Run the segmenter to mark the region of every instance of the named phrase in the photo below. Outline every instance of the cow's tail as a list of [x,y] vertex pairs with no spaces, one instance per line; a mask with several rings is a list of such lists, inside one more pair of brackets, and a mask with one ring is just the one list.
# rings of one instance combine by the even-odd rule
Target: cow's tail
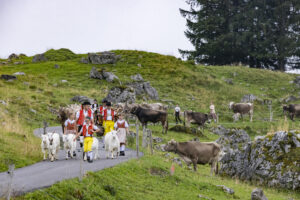
[[217,159],[216,163],[217,161],[216,166],[216,172],[215,173],[216,175],[219,174],[219,161]]

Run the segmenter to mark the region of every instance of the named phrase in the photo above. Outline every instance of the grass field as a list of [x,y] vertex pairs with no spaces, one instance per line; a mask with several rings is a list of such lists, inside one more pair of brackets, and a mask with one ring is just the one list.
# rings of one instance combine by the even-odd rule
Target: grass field
[[[52,125],[57,125],[56,116],[49,111],[50,108],[56,109],[71,103],[70,98],[76,95],[83,95],[100,100],[105,97],[110,88],[119,84],[89,78],[89,72],[94,65],[99,69],[103,68],[116,74],[124,85],[131,81],[130,76],[139,73],[157,89],[161,100],[172,100],[174,104],[178,103],[183,110],[190,110],[208,112],[209,103],[213,100],[220,117],[220,124],[230,128],[236,127],[245,129],[252,138],[258,135],[264,135],[268,132],[283,129],[299,129],[299,122],[293,122],[289,120],[287,125],[283,125],[284,117],[282,111],[283,100],[291,95],[298,96],[300,89],[290,82],[295,79],[295,75],[265,70],[231,66],[206,66],[196,65],[189,61],[183,61],[171,56],[166,56],[148,52],[116,50],[114,52],[122,57],[116,65],[99,65],[83,64],[79,62],[80,58],[87,55],[76,55],[66,50],[55,51],[51,50],[46,53],[49,62],[31,63],[31,57],[23,57],[16,61],[24,61],[22,65],[9,64],[0,66],[0,74],[12,74],[16,72],[25,72],[26,76],[18,76],[18,80],[11,82],[0,80],[0,99],[5,101],[6,105],[0,104],[2,129],[0,131],[0,164],[0,171],[6,171],[8,163],[15,163],[17,167],[22,167],[41,160],[40,141],[32,135],[33,128],[41,127],[44,119]],[[143,197],[147,199],[172,199],[181,197],[177,199],[194,199],[199,194],[216,199],[250,199],[249,195],[254,186],[224,177],[209,177],[209,166],[201,166],[197,173],[176,166],[175,176],[169,176],[170,161],[158,152],[153,156],[147,155],[138,161],[132,161],[113,168],[90,174],[83,182],[79,184],[76,180],[64,181],[44,191],[55,195],[62,199],[139,199]],[[250,123],[247,117],[242,121],[232,123],[232,113],[227,109],[230,101],[239,102],[244,94],[253,94],[262,100],[272,100],[273,122],[266,121],[269,117],[269,109],[267,105],[262,105],[261,101],[255,101],[254,122]],[[264,188],[269,199],[285,199],[289,197],[300,199],[299,193],[288,191]],[[196,137],[182,133],[169,132],[168,136],[162,136],[166,142],[173,138],[179,141],[185,141]],[[216,187],[219,183],[235,189],[237,195],[230,197]],[[41,195],[46,199],[51,197],[40,191],[19,198],[36,199]],[[211,134],[208,127],[205,131],[206,138],[199,139],[211,141],[217,139],[216,135]],[[154,175],[150,174],[151,167],[157,170],[165,175]],[[156,136],[161,136],[159,126],[152,127]],[[116,195],[110,195],[108,184],[116,191]],[[94,192],[88,193],[86,189],[87,185],[91,187]],[[232,79],[233,84],[226,83],[225,79]],[[169,121],[174,122],[173,116],[169,115]],[[59,65],[59,69],[54,68],[55,63]],[[207,127],[216,126],[215,124],[211,124]],[[67,83],[60,82],[67,79]],[[170,115],[173,110],[169,110]],[[123,183],[119,186],[118,182]]]

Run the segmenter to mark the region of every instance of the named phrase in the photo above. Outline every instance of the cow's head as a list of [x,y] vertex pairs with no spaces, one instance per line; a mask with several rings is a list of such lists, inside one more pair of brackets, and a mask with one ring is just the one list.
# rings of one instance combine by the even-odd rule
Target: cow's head
[[173,139],[167,143],[164,148],[165,151],[174,152],[177,150],[177,142]]
[[230,102],[229,105],[229,109],[231,110],[234,104],[234,102]]
[[139,106],[134,106],[130,109],[130,113],[133,114],[137,114],[137,113]]

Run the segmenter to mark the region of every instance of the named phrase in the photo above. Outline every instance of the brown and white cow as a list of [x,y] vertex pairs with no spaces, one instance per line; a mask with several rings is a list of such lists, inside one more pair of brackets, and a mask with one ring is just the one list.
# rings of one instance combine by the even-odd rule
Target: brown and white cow
[[197,124],[199,129],[200,129],[200,127],[204,128],[205,122],[210,120],[211,118],[212,120],[212,116],[209,114],[202,113],[198,112],[188,111],[184,111],[184,126],[186,123],[189,128],[190,124]]
[[300,104],[291,104],[287,105],[284,105],[283,107],[283,111],[285,115],[286,113],[287,112],[290,118],[290,119],[294,121],[294,119],[296,116],[300,116]]
[[243,120],[243,115],[248,114],[249,114],[250,121],[252,122],[253,117],[253,113],[254,107],[253,103],[238,103],[230,102],[229,107],[229,109],[233,111],[234,113],[234,119],[236,122],[238,118],[240,115]]
[[177,142],[174,140],[170,140],[164,148],[167,151],[177,153],[189,166],[192,162],[194,169],[194,171],[197,171],[197,164],[210,164],[211,166],[211,176],[215,171],[215,174],[218,174],[218,165],[219,157],[221,152],[221,148],[220,145],[214,142],[201,142],[195,141],[181,142]]
[[148,122],[156,123],[160,121],[163,127],[162,132],[163,133],[165,132],[167,135],[168,125],[168,113],[164,111],[148,109],[144,108],[140,106],[135,106],[131,108],[130,113],[137,116],[137,117],[142,124],[143,127],[146,128]]

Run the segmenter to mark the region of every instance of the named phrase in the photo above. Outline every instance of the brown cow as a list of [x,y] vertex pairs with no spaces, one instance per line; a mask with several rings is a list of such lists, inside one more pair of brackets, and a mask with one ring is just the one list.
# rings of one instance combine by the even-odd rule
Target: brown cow
[[187,126],[189,127],[192,122],[192,124],[196,124],[200,127],[198,127],[199,131],[201,126],[203,130],[206,121],[211,121],[209,120],[213,119],[213,118],[211,114],[207,114],[198,112],[188,111],[184,111],[184,126],[187,121]]
[[233,111],[235,115],[234,114],[235,122],[240,115],[243,120],[243,115],[248,114],[249,114],[250,121],[252,122],[253,115],[253,111],[254,107],[253,103],[238,103],[230,102],[229,107],[229,109],[233,110]]
[[148,122],[157,123],[157,122],[161,122],[163,127],[162,132],[163,133],[165,132],[167,135],[168,125],[168,113],[163,111],[156,110],[146,109],[140,106],[135,106],[131,108],[130,113],[136,115],[139,120],[142,124],[145,129],[146,127]]
[[153,103],[149,104],[145,103],[141,103],[143,104],[140,104],[140,106],[145,108],[148,109],[156,110],[167,111],[168,107],[164,105],[161,103]]
[[168,142],[168,143],[164,148],[166,151],[173,152],[177,153],[180,157],[182,157],[185,162],[189,165],[193,162],[194,171],[197,171],[197,164],[210,164],[211,166],[211,175],[213,174],[213,170],[217,175],[218,173],[218,162],[221,151],[221,149],[220,145],[214,142],[201,142],[195,141],[181,142],[177,142],[174,140],[172,140]]
[[300,116],[300,104],[291,104],[287,105],[284,105],[283,107],[283,111],[285,115],[287,111],[290,117],[290,119],[294,121],[294,117],[299,116]]

